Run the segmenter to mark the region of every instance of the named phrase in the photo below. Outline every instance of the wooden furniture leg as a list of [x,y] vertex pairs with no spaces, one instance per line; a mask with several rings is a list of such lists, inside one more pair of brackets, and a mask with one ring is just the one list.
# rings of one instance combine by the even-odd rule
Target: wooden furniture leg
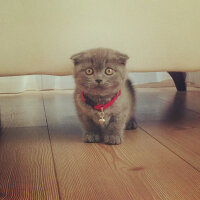
[[185,81],[186,77],[186,73],[184,72],[168,72],[172,78],[174,82],[177,89],[177,91],[186,91],[186,83]]

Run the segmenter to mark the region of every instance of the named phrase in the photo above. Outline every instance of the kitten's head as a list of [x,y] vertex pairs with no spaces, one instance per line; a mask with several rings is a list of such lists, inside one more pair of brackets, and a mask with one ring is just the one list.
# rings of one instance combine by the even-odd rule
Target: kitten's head
[[76,86],[86,94],[95,95],[99,95],[103,96],[115,94],[119,90],[126,79],[126,75],[127,75],[125,66],[128,56],[117,51],[109,49],[101,48],[93,49],[89,50],[76,54],[71,57],[74,63],[74,75]]

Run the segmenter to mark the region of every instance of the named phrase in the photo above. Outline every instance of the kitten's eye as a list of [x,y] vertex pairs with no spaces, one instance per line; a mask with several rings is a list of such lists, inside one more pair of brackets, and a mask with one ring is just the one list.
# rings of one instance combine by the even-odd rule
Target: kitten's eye
[[87,68],[89,69],[85,69],[87,70],[85,71],[87,75],[92,75],[93,73],[93,69],[91,68]]
[[106,74],[108,75],[112,75],[113,73],[113,69],[111,68],[107,68],[105,71]]

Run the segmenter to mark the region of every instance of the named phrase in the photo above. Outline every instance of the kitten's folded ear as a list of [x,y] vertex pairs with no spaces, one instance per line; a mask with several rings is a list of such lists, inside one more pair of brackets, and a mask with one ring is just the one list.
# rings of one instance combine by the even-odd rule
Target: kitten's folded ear
[[70,57],[70,59],[72,59],[74,63],[74,65],[78,65],[80,63],[83,53],[77,53],[79,54],[75,54]]
[[128,55],[124,54],[118,52],[117,54],[116,52],[117,58],[118,63],[122,65],[126,65],[127,60],[129,59]]

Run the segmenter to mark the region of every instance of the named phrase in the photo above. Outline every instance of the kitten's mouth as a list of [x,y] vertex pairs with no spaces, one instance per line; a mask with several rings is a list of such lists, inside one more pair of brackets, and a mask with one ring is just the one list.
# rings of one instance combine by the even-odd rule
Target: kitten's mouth
[[102,85],[97,85],[93,88],[99,90],[105,89],[106,88]]
[[86,93],[90,93],[90,94],[103,96],[108,95],[113,93],[117,93],[116,92],[119,88],[118,89],[118,84],[115,84],[111,86],[109,86],[106,84],[93,84],[92,86],[91,84],[89,88],[88,86]]
[[106,86],[100,85],[96,85],[90,88],[90,93],[98,95],[105,95],[103,94],[107,93],[107,88],[104,87]]

